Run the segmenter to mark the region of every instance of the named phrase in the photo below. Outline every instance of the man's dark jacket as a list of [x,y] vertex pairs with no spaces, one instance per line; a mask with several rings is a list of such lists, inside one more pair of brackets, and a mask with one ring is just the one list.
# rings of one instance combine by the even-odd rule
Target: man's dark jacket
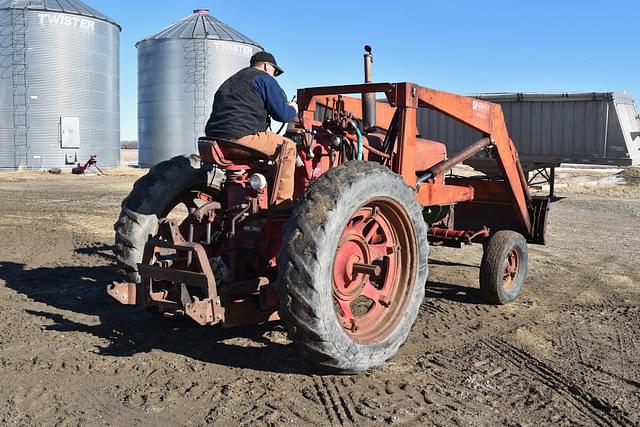
[[215,94],[212,112],[205,129],[205,133],[208,137],[232,140],[267,130],[270,123],[270,116],[281,122],[289,122],[296,114],[295,109],[288,105],[285,93],[280,87],[272,76],[258,69],[249,67],[239,71],[224,82]]

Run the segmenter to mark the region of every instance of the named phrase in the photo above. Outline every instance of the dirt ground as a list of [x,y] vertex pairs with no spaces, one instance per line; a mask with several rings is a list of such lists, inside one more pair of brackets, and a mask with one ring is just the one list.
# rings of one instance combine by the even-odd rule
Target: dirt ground
[[139,173],[120,170],[103,177],[56,176],[43,173],[0,173],[0,380],[0,424],[5,425],[374,425],[640,425],[640,184],[636,177],[627,185],[571,190],[570,185],[551,206],[547,246],[530,246],[529,271],[524,290],[517,302],[501,307],[482,304],[477,285],[481,247],[477,245],[459,249],[433,248],[426,299],[408,341],[385,367],[357,376],[321,376],[305,364],[279,324],[227,330],[200,327],[186,320],[158,318],[138,308],[118,305],[105,294],[105,286],[117,277],[110,248],[119,205]]

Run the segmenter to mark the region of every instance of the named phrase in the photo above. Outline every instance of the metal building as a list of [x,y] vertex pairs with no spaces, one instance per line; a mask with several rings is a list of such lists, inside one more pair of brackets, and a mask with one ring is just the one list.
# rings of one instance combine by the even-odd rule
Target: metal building
[[[521,162],[526,170],[557,166],[561,163],[606,164],[625,166],[640,164],[640,119],[633,96],[629,93],[594,92],[590,93],[484,94],[475,97],[501,104],[509,132],[518,150]],[[436,111],[421,108],[418,113],[418,130],[424,137],[444,142],[449,153],[456,153],[482,136],[478,132]],[[483,159],[475,158],[467,163],[483,167]]]
[[259,44],[229,27],[209,14],[207,9],[197,9],[189,16],[166,28],[160,32],[137,43],[138,55],[138,159],[140,166],[147,167],[177,155],[197,152],[197,138],[203,135],[206,122],[210,113],[215,91],[232,74],[249,65],[250,56],[263,49]]
[[96,154],[100,167],[118,166],[119,161],[120,130],[119,103],[119,38],[121,29],[116,22],[78,0],[0,0],[0,168],[9,169],[24,167],[37,169],[56,167],[68,169]]

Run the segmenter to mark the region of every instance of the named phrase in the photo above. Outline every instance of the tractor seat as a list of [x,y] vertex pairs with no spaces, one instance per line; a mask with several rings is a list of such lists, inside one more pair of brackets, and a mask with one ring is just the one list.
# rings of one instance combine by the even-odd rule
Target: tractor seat
[[253,149],[236,144],[231,141],[217,138],[201,137],[199,140],[199,151],[203,160],[220,164],[224,166],[238,163],[239,162],[247,162],[259,160],[269,160],[269,157],[263,153]]

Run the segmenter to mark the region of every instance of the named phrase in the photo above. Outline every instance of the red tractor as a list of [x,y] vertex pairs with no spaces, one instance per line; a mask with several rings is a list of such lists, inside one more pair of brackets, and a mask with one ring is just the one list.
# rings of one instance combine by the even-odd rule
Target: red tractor
[[[522,288],[527,269],[527,243],[544,244],[548,197],[531,197],[514,146],[509,138],[500,105],[426,88],[407,82],[311,88],[298,90],[299,123],[289,129],[286,136],[297,142],[298,158],[295,180],[295,207],[291,210],[273,209],[280,171],[277,164],[259,153],[222,140],[199,139],[200,156],[178,157],[158,164],[136,182],[115,225],[117,261],[129,276],[129,282],[112,284],[107,291],[122,304],[139,304],[167,316],[186,315],[202,325],[234,326],[283,319],[290,337],[314,365],[333,372],[356,373],[380,365],[394,356],[407,337],[424,296],[428,270],[429,243],[457,247],[476,241],[485,247],[480,272],[480,289],[489,301],[500,305],[514,300]],[[417,137],[416,110],[423,107],[437,110],[483,133],[485,137],[448,159],[444,144]],[[345,111],[342,94],[367,94],[384,93],[393,116],[385,129],[363,129],[351,112]],[[446,174],[452,167],[481,152],[496,159],[502,175],[496,177],[459,177]],[[324,103],[324,116],[316,111]]]

